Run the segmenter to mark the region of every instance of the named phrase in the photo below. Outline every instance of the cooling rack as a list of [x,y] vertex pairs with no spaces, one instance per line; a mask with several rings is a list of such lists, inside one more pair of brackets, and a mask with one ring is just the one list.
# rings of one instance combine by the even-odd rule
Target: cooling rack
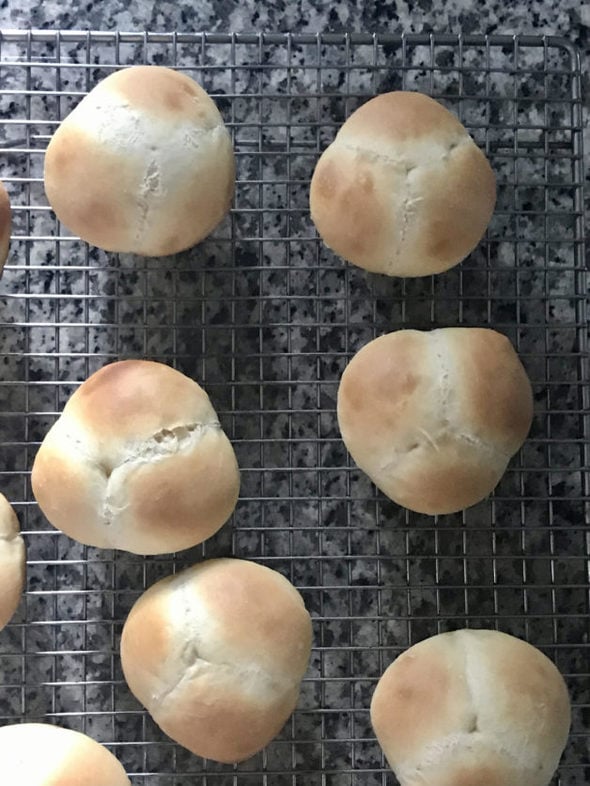
[[[0,722],[45,720],[85,731],[115,750],[136,786],[250,785],[363,786],[394,784],[371,730],[367,708],[378,677],[393,657],[425,636],[464,626],[495,627],[531,641],[554,659],[567,681],[573,703],[573,729],[555,784],[589,783],[590,659],[587,308],[583,251],[581,74],[578,56],[569,43],[553,38],[451,36],[127,34],[5,30],[0,37],[0,170],[14,205],[14,233],[8,266],[0,283],[0,489],[14,502],[27,539],[29,564],[26,596],[11,625],[0,634]],[[148,357],[169,363],[203,383],[234,443],[242,471],[242,494],[233,520],[205,545],[184,554],[146,558],[83,547],[49,527],[31,497],[29,473],[38,444],[77,384],[103,364],[122,357]],[[139,593],[161,576],[204,557],[231,554],[256,560],[280,570],[300,588],[314,619],[315,647],[298,709],[279,736],[264,752],[236,768],[199,760],[167,740],[126,690],[118,659],[119,636],[126,614]],[[492,326],[512,338],[533,381],[536,414],[531,436],[491,498],[464,513],[435,519],[406,512],[383,498],[349,460],[339,437],[334,409],[339,376],[352,353],[377,334],[404,327],[460,325]],[[60,120],[96,82],[120,66],[141,63],[175,66],[197,79],[214,96],[233,135],[237,157],[237,187],[233,212],[208,240],[184,255],[153,260],[101,252],[68,235],[47,206],[42,183],[43,150]],[[308,185],[315,161],[348,114],[374,93],[403,88],[426,91],[456,112],[490,159],[498,177],[498,208],[485,240],[464,264],[438,277],[406,281],[374,276],[344,264],[319,243],[308,214]]]

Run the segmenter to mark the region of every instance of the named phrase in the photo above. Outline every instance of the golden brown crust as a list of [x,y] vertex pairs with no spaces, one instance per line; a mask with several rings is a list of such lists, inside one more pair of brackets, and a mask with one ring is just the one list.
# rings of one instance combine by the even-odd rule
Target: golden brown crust
[[130,689],[168,735],[197,755],[227,763],[245,760],[264,747],[281,729],[297,703],[300,682],[308,663],[311,644],[311,621],[299,594],[291,584],[278,573],[254,563],[231,559],[218,559],[199,564],[178,575],[160,581],[146,592],[132,609],[123,629],[121,651],[123,670]]
[[159,677],[162,667],[175,644],[173,622],[168,613],[169,595],[175,576],[169,576],[153,585],[142,594],[133,606],[125,622],[122,635],[121,646],[122,665],[130,688],[140,701],[144,701],[150,690],[155,696],[164,693],[166,688],[163,676]]
[[29,723],[0,727],[0,744],[3,754],[0,760],[0,783],[18,786],[130,786],[130,782],[117,758],[103,746],[86,735],[63,728],[50,725]]
[[26,551],[24,541],[21,535],[18,519],[12,507],[4,495],[0,494],[0,630],[5,627],[13,616],[20,602],[25,585],[26,563]]
[[147,546],[152,541],[150,550],[159,548],[163,532],[169,527],[174,528],[174,550],[180,550],[194,546],[196,533],[200,543],[213,535],[230,517],[236,506],[239,493],[239,475],[234,452],[230,442],[220,428],[208,429],[193,448],[176,455],[170,455],[164,462],[153,464],[140,464],[128,478],[128,507],[124,516],[137,524],[138,534]]
[[[460,406],[473,434],[480,439],[493,441],[501,452],[509,456],[513,455],[523,443],[529,431],[533,415],[533,399],[531,386],[526,373],[509,339],[504,335],[493,330],[472,328],[469,344],[465,343],[461,329],[450,329],[447,335],[456,358],[456,371],[467,381]],[[489,395],[493,385],[494,395]]]
[[0,180],[0,274],[1,274],[8,256],[11,232],[12,224],[12,217],[9,197],[3,183]]
[[414,257],[423,260],[424,274],[444,272],[470,253],[480,241],[492,217],[495,205],[496,193],[495,177],[482,151],[472,141],[453,147],[446,161],[441,161],[440,165],[417,169],[409,175],[410,199],[419,199],[419,214],[409,216],[410,227],[406,230],[405,246]]
[[[120,440],[122,435],[126,442],[143,439],[164,429],[170,429],[194,422],[215,422],[217,418],[206,392],[193,380],[169,366],[158,362],[139,360],[126,360],[108,364],[91,375],[73,394],[64,407],[64,413],[81,423],[97,437],[106,440]],[[125,423],[125,434],[121,435],[121,423]]]
[[180,550],[200,543],[219,529],[235,509],[239,491],[239,473],[233,448],[218,423],[217,416],[206,394],[194,381],[165,365],[148,361],[122,361],[104,367],[83,383],[68,401],[60,418],[48,432],[35,458],[31,480],[35,497],[49,521],[71,537],[93,546],[125,549],[136,553],[151,554]]
[[[400,194],[404,184],[402,174],[397,175],[386,166],[376,166],[373,158],[355,150],[331,146],[324,152],[315,169],[310,189],[310,208],[313,219],[326,245],[345,258],[372,272],[382,272],[384,261],[394,257],[393,250],[400,227],[399,216],[401,208]],[[383,194],[391,189],[392,196],[389,202],[383,199]]]
[[402,276],[419,276],[442,272],[460,261],[475,248],[490,221],[495,203],[495,177],[485,157],[456,118],[436,101],[418,93],[398,92],[377,96],[354,112],[341,128],[334,141],[321,156],[312,178],[310,193],[311,214],[320,235],[326,244],[345,259],[370,271]]
[[199,84],[185,74],[166,67],[142,66],[135,66],[116,71],[100,83],[101,90],[107,89],[117,92],[135,109],[141,110],[165,120],[172,118],[189,118],[198,123],[203,129],[210,130],[221,123],[221,117],[214,102]]
[[473,505],[487,497],[499,482],[506,469],[508,459],[477,445],[472,445],[443,431],[432,437],[432,441],[418,433],[415,438],[422,441],[401,460],[399,465],[378,470],[372,478],[376,485],[390,498],[402,506],[420,513],[433,516],[453,513]]
[[48,432],[35,458],[32,470],[31,480],[34,497],[48,521],[63,531],[81,542],[101,548],[110,548],[112,535],[105,523],[102,511],[106,485],[105,469],[100,464],[83,460],[79,452],[70,449],[55,427]]
[[215,104],[200,86],[184,74],[159,66],[138,66],[113,73],[94,88],[61,124],[49,144],[45,159],[45,187],[50,204],[63,224],[85,240],[107,250],[157,256],[181,251],[202,240],[221,220],[230,207],[235,179],[235,163],[230,138]]
[[[279,677],[305,671],[308,662],[311,637],[311,623],[300,594],[281,574],[268,568],[249,561],[233,559],[208,560],[195,568],[193,576],[187,575],[187,592],[190,597],[193,593],[206,604],[222,635],[224,651],[230,660],[254,659],[269,673]],[[306,634],[302,642],[294,635],[294,631]],[[253,613],[253,609],[264,609],[264,613],[259,614]]]
[[405,330],[381,336],[363,347],[352,359],[342,376],[338,393],[338,419],[343,440],[355,461],[388,497],[410,509],[431,515],[455,512],[478,502],[490,493],[502,477],[510,458],[522,445],[532,421],[532,391],[527,375],[508,339],[488,329],[449,328],[427,332]]
[[371,719],[378,739],[392,768],[403,786],[455,786],[459,784],[481,786],[547,786],[556,767],[567,738],[570,721],[570,705],[564,681],[553,663],[534,647],[516,638],[494,631],[464,630],[432,637],[410,648],[391,664],[379,681],[371,702]]
[[196,755],[226,764],[241,762],[251,757],[268,745],[280,731],[294,710],[298,700],[299,688],[292,688],[273,701],[256,700],[239,696],[240,682],[230,670],[221,667],[218,673],[213,675],[205,674],[198,676],[191,682],[190,691],[179,692],[172,709],[161,712],[154,711],[154,719],[167,735]]
[[425,746],[438,737],[443,738],[462,728],[469,728],[471,717],[469,706],[469,690],[463,673],[455,667],[456,653],[452,639],[439,639],[436,658],[430,656],[430,652],[423,647],[415,646],[405,651],[386,670],[380,679],[373,695],[371,706],[371,721],[378,740],[393,762],[407,758],[414,760]]
[[432,373],[425,358],[423,363],[419,362],[429,350],[427,333],[416,331],[404,331],[381,336],[365,345],[353,358],[342,375],[338,393],[338,415],[343,433],[349,434],[354,430],[352,438],[360,437],[365,429],[381,442],[381,447],[406,439],[408,430],[414,431],[412,421],[421,396],[431,389]]
[[393,141],[412,142],[431,135],[435,131],[441,137],[448,141],[463,137],[466,132],[460,121],[437,101],[422,93],[410,91],[394,91],[376,96],[368,101],[351,114],[340,132],[346,141],[353,140],[362,135],[370,135],[377,142],[388,144]]
[[[64,122],[49,144],[45,158],[44,181],[47,198],[61,220],[70,230],[83,237],[88,242],[110,251],[120,249],[127,252],[129,234],[127,216],[135,209],[136,195],[140,188],[142,174],[141,157],[123,157],[104,148],[92,137],[92,129],[82,129]],[[126,183],[124,188],[113,188],[113,184]]]

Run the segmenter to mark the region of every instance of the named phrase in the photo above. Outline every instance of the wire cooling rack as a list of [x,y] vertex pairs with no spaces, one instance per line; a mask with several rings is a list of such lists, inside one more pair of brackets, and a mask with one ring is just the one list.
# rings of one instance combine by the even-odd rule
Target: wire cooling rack
[[[555,784],[590,783],[589,747],[590,693],[588,380],[583,245],[580,65],[576,53],[561,39],[524,37],[207,35],[3,31],[0,42],[0,170],[14,205],[14,234],[8,267],[0,284],[0,489],[15,503],[28,544],[28,581],[25,599],[11,625],[0,634],[0,723],[43,719],[85,731],[110,746],[126,766],[134,786],[348,785],[394,784],[370,727],[368,707],[377,678],[397,653],[426,636],[467,625],[495,627],[533,642],[554,659],[567,681],[573,702],[573,730]],[[241,498],[232,522],[201,548],[178,555],[146,558],[83,547],[52,529],[39,513],[30,490],[29,473],[38,444],[77,384],[109,360],[145,356],[172,364],[205,385],[235,446],[242,471]],[[168,741],[127,691],[118,661],[119,636],[127,612],[141,591],[156,579],[199,558],[224,554],[256,559],[283,572],[299,587],[314,618],[315,647],[298,709],[276,740],[262,753],[236,768],[204,762]],[[536,414],[530,438],[491,498],[461,514],[433,519],[404,511],[382,497],[350,462],[336,428],[335,403],[339,377],[349,357],[374,335],[404,327],[459,325],[492,326],[512,338],[533,381]],[[70,237],[48,208],[42,182],[43,151],[58,123],[91,87],[118,67],[139,62],[176,66],[195,78],[214,96],[233,135],[237,157],[235,209],[214,235],[187,254],[153,260],[103,253]],[[372,94],[400,88],[425,91],[455,111],[491,160],[499,183],[497,209],[487,236],[467,262],[438,277],[407,281],[374,276],[344,264],[318,242],[308,212],[308,186],[315,162],[347,115]]]

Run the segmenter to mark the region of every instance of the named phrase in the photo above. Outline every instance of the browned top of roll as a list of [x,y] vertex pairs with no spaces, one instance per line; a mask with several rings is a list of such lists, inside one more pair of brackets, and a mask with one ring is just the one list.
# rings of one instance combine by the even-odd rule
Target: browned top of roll
[[342,127],[338,135],[341,142],[356,142],[360,138],[371,141],[378,145],[387,145],[393,142],[402,142],[417,143],[425,137],[430,140],[434,139],[447,145],[463,140],[467,132],[456,116],[450,112],[437,101],[419,92],[403,91],[395,91],[376,96],[355,110]]
[[355,111],[342,126],[332,144],[324,151],[313,174],[310,196],[311,214],[320,235],[326,244],[345,259],[370,271],[399,276],[420,276],[444,271],[460,261],[475,248],[490,221],[495,203],[495,179],[487,159],[455,116],[428,96],[411,92],[392,92],[375,97]]

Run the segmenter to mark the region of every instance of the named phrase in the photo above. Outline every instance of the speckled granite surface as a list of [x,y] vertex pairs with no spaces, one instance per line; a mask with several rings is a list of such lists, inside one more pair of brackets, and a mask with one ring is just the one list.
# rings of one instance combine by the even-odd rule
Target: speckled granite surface
[[192,3],[155,0],[111,0],[98,4],[87,3],[76,9],[66,0],[49,0],[43,3],[36,0],[21,0],[18,4],[3,0],[0,4],[0,20],[3,27],[124,30],[148,29],[161,31],[175,29],[220,32],[268,31],[295,32],[339,31],[418,32],[436,30],[450,32],[507,32],[560,34],[587,42],[587,30],[590,25],[589,3],[564,0],[558,5],[536,0],[525,0],[516,7],[490,2],[485,7],[475,6],[467,0],[423,0],[415,4],[406,0],[390,3],[377,1],[369,6],[354,0],[331,7],[319,0],[301,0],[295,4],[279,0],[275,3],[233,2],[226,0]]
[[[13,624],[0,634],[0,721],[44,718],[82,729],[114,746],[137,786],[185,786],[197,784],[324,784],[354,786],[391,783],[370,728],[367,709],[376,680],[393,655],[426,635],[465,624],[500,627],[540,645],[565,673],[574,703],[574,729],[560,773],[560,786],[580,786],[590,780],[587,763],[588,635],[587,531],[584,527],[580,341],[583,326],[578,249],[572,142],[567,50],[550,50],[545,64],[557,72],[545,79],[541,51],[493,48],[488,63],[481,47],[442,47],[293,47],[268,45],[122,44],[110,42],[36,43],[30,53],[20,43],[3,43],[0,106],[1,167],[15,204],[15,242],[0,288],[0,484],[16,504],[28,539],[28,594]],[[34,505],[27,474],[37,444],[76,383],[111,358],[141,355],[170,362],[205,385],[236,448],[242,472],[242,496],[233,521],[203,547],[173,558],[143,558],[85,548],[49,528]],[[123,684],[117,653],[122,621],[140,590],[176,567],[202,557],[229,553],[258,559],[284,572],[301,588],[314,619],[315,649],[298,711],[268,750],[237,768],[204,763],[171,745],[142,712]],[[496,326],[515,341],[534,383],[536,416],[531,437],[492,498],[461,515],[432,519],[405,512],[376,494],[364,476],[348,464],[335,419],[336,383],[349,355],[377,333],[402,327],[429,327],[456,324]],[[144,61],[190,67],[215,97],[233,132],[239,160],[235,209],[209,240],[185,254],[157,261],[103,253],[64,236],[60,241],[41,186],[43,150],[57,119],[113,64]],[[316,158],[347,114],[368,94],[402,86],[441,94],[488,151],[500,183],[498,207],[486,242],[461,266],[433,280],[391,281],[346,266],[317,242],[307,211],[307,187]],[[316,2],[272,4],[105,2],[75,13],[63,2],[0,7],[0,25],[9,27],[234,31],[248,30],[356,30],[556,33],[588,47],[589,4],[523,3],[514,11],[469,12],[465,3],[376,3],[371,14],[352,3],[326,9]],[[28,69],[19,64],[29,58],[47,65]],[[56,83],[55,57],[67,64]],[[514,78],[514,65],[531,73]]]

